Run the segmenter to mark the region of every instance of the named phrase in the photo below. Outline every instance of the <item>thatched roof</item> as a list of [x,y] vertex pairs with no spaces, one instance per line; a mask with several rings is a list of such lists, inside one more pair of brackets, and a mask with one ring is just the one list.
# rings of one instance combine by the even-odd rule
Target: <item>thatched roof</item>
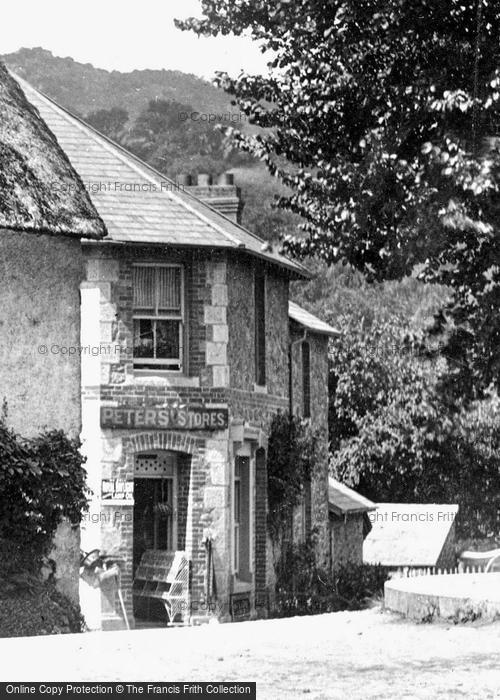
[[80,178],[36,109],[29,103],[20,87],[0,62],[0,228],[7,228],[19,231],[68,235],[99,239],[106,235],[106,228],[90,199]]

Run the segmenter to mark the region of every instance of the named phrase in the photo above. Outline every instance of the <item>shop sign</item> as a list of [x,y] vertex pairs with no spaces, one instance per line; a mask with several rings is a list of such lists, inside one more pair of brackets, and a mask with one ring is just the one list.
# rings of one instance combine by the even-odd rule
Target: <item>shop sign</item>
[[228,408],[220,408],[190,407],[176,408],[172,407],[162,408],[136,407],[125,406],[113,407],[102,406],[101,410],[100,421],[102,428],[135,429],[139,428],[158,429],[195,430],[222,430],[228,427]]
[[104,479],[101,484],[101,496],[103,500],[133,500],[133,481],[129,481],[121,479]]
[[233,621],[242,621],[250,619],[251,604],[250,603],[250,597],[248,593],[240,593],[238,594],[231,594],[230,599],[231,615]]

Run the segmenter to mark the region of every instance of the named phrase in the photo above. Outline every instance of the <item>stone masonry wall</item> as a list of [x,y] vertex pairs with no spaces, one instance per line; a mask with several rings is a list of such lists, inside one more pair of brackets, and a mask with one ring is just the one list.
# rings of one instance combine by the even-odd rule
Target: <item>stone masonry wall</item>
[[332,517],[330,520],[330,532],[331,542],[332,564],[333,567],[350,563],[357,564],[361,564],[363,560],[363,514],[350,514],[345,517]]
[[[326,567],[329,563],[328,501],[328,337],[308,333],[306,339],[310,347],[310,385],[311,407],[311,424],[315,429],[319,429],[321,437],[317,449],[318,458],[314,470],[311,486],[311,499],[310,510],[311,526],[318,530],[318,561]],[[302,368],[302,346],[303,330],[296,328],[291,338],[299,342],[294,343],[292,351],[293,375],[293,410],[298,415],[303,415]],[[304,530],[299,517],[295,517],[295,528],[299,531]],[[307,518],[307,507],[305,511]]]
[[[102,479],[118,479],[134,482],[134,455],[143,450],[164,449],[179,451],[180,465],[178,486],[178,547],[185,547],[192,559],[192,593],[195,600],[203,598],[205,579],[205,563],[204,536],[209,532],[215,539],[214,556],[220,594],[227,594],[229,485],[227,431],[210,432],[102,430],[99,424],[99,405],[160,407],[174,405],[225,406],[228,402],[226,386],[228,382],[226,313],[227,309],[226,264],[220,256],[206,256],[170,251],[86,247],[88,277],[81,290],[84,297],[85,334],[98,350],[97,357],[85,356],[85,366],[98,363],[100,371],[84,371],[84,446],[89,455],[89,474],[96,494],[92,508],[103,516],[95,528],[87,523],[85,539],[109,553],[118,554],[124,561],[122,580],[127,610],[132,611],[133,502],[109,503],[100,500],[100,487]],[[185,303],[186,349],[184,373],[146,376],[133,370],[132,266],[133,262],[183,263],[185,272]],[[82,345],[88,341],[82,336]]]
[[[84,447],[89,455],[89,479],[98,492],[102,479],[123,478],[132,481],[134,454],[143,449],[172,449],[180,451],[182,464],[190,464],[190,484],[185,483],[183,470],[178,493],[179,541],[193,556],[193,598],[201,599],[205,584],[205,553],[203,541],[207,533],[213,538],[215,567],[219,599],[226,601],[235,588],[231,568],[232,482],[235,456],[231,431],[235,425],[242,424],[261,435],[267,435],[273,415],[278,411],[288,411],[288,279],[270,268],[266,280],[266,333],[267,387],[255,387],[253,264],[250,259],[168,250],[133,249],[108,246],[87,246],[88,278],[83,287],[87,332],[94,342],[115,348],[110,353],[100,352],[98,358],[87,357],[84,363],[95,368],[84,373]],[[132,263],[147,262],[183,263],[185,267],[187,346],[185,372],[166,376],[144,376],[134,371],[132,360]],[[228,405],[230,418],[230,430],[216,433],[200,432],[101,430],[99,424],[100,404],[109,406]],[[253,555],[255,588],[273,588],[272,554],[267,536],[267,513],[265,499],[267,484],[267,467],[262,458],[264,448],[259,442],[251,442],[251,451],[255,472],[255,545]],[[90,525],[85,537],[105,549],[115,548],[126,561],[123,580],[127,607],[131,610],[133,504],[107,505],[96,498],[92,508],[105,512],[112,509],[120,515],[116,523],[111,516],[91,532]],[[313,371],[312,396],[319,402],[326,392],[324,366],[314,354],[326,351],[326,344],[319,338],[311,355]],[[311,501],[319,518],[328,506],[320,501],[325,493],[322,478],[313,487]],[[326,413],[318,407],[314,415],[321,421]]]
[[[244,261],[240,261],[231,259],[228,263],[227,281],[228,295],[228,362],[231,369],[230,385],[232,389],[253,393],[255,384],[254,301],[254,265]],[[266,280],[266,384],[265,393],[271,396],[286,397],[288,393],[288,281],[282,276],[269,271]]]

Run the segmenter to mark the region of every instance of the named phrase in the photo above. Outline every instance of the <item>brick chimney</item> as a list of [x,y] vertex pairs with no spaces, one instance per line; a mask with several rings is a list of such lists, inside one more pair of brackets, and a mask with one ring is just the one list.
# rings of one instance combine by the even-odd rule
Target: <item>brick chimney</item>
[[219,176],[217,184],[213,184],[213,179],[211,175],[204,173],[200,173],[195,183],[191,175],[180,175],[177,180],[184,189],[237,223],[241,223],[241,215],[244,204],[241,198],[241,193],[240,189],[234,185],[234,175],[231,173],[224,173]]

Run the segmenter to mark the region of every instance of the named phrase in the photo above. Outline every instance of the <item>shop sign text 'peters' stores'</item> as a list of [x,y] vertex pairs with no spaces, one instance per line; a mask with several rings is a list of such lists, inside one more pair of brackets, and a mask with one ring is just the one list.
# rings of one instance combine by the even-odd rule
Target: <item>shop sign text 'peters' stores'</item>
[[179,408],[174,407],[152,408],[123,406],[115,407],[102,406],[100,416],[101,428],[133,429],[140,428],[190,430],[222,430],[228,427],[228,408],[185,407]]

